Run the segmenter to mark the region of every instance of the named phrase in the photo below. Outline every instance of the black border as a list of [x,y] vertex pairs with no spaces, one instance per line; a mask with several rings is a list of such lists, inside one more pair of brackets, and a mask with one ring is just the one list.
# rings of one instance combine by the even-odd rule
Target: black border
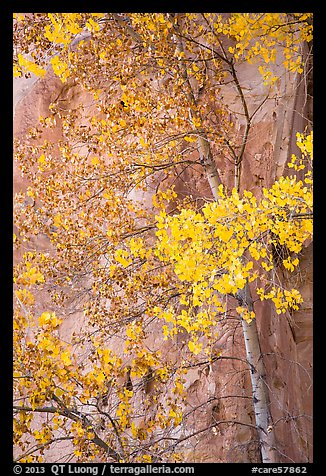
[[[12,91],[12,13],[22,11],[57,11],[59,6],[38,1],[25,1],[21,2],[3,2],[1,8],[1,76],[5,91],[1,98],[2,122],[2,158],[1,163],[3,167],[1,189],[2,198],[1,235],[3,242],[1,247],[2,255],[2,276],[0,289],[3,293],[1,314],[0,349],[1,353],[0,376],[0,407],[1,411],[0,436],[0,468],[5,470],[3,474],[13,474],[12,451],[12,338],[13,334],[12,317],[13,306],[12,265],[12,226],[13,222],[12,203],[13,178],[12,157],[13,131],[8,119],[12,116],[12,104],[9,91]],[[324,55],[321,43],[325,18],[322,12],[321,3],[313,2],[272,2],[264,3],[266,10],[271,12],[284,11],[301,11],[314,13],[314,98],[314,118],[316,117],[314,132],[315,170],[314,183],[315,187],[314,202],[315,208],[314,231],[314,327],[314,421],[314,462],[310,464],[296,464],[292,466],[304,466],[309,468],[307,474],[321,474],[317,467],[323,463],[324,439],[324,391],[322,373],[325,374],[323,345],[324,335],[322,328],[325,318],[322,305],[318,303],[325,284],[324,269],[321,258],[326,252],[320,247],[325,215],[321,190],[324,185],[324,176],[320,170],[324,161],[322,135],[323,117],[318,118],[323,112],[322,103],[323,91],[320,76],[323,72]],[[261,11],[262,2],[252,2],[248,4],[241,2],[228,2],[220,5],[210,2],[196,2],[188,1],[178,5],[174,2],[170,5],[166,3],[161,5],[143,2],[132,5],[117,4],[116,11],[129,10],[163,12],[173,10],[192,12],[201,11],[214,11],[215,6],[220,11],[223,7],[228,11],[241,11],[244,7],[251,12]],[[222,464],[222,471],[228,470],[237,474],[250,474],[253,466],[264,467],[268,465],[253,465],[245,463],[187,463],[186,466],[195,466],[195,475],[200,470],[215,470]],[[73,12],[78,6],[77,11],[82,11],[83,4],[69,5],[69,2],[64,2],[65,11]],[[85,5],[95,11],[103,11],[104,4],[100,2]],[[115,5],[110,1],[109,10],[114,11]],[[286,464],[273,465],[268,467],[291,466]],[[46,474],[53,474],[46,469]],[[52,466],[48,463],[42,466]]]

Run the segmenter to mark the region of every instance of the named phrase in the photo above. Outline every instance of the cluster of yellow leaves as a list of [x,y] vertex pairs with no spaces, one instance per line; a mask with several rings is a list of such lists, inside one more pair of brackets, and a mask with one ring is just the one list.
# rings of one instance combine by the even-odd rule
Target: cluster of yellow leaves
[[312,130],[309,134],[297,133],[296,135],[297,139],[296,143],[300,150],[301,150],[302,154],[305,158],[310,158],[310,160],[313,160],[313,132]]
[[57,328],[60,324],[61,324],[62,320],[58,319],[55,313],[44,312],[38,319],[39,326],[44,327],[49,327],[53,329]]
[[246,308],[242,306],[238,306],[236,309],[236,310],[241,317],[243,319],[249,323],[255,318],[255,314],[254,311],[250,311]]
[[[283,245],[294,255],[283,259],[283,266],[291,272],[299,265],[298,255],[307,239],[311,238],[313,230],[311,217],[313,205],[311,171],[307,171],[305,183],[294,176],[282,177],[269,189],[263,189],[263,198],[259,201],[247,190],[241,198],[235,188],[228,197],[221,185],[219,189],[219,201],[205,204],[200,212],[187,207],[174,215],[167,215],[165,211],[156,216],[157,224],[156,236],[158,240],[155,252],[162,262],[171,264],[180,282],[188,285],[188,297],[181,297],[180,302],[194,307],[203,305],[211,307],[208,322],[206,313],[197,313],[194,326],[188,312],[183,310],[180,316],[174,314],[172,310],[154,309],[155,314],[163,318],[172,328],[165,326],[164,333],[166,337],[175,333],[177,328],[183,327],[189,332],[197,332],[196,323],[202,331],[213,325],[217,306],[224,307],[216,295],[235,294],[244,287],[247,281],[252,282],[259,278],[267,282],[268,273],[275,265],[271,246],[278,244]],[[294,309],[298,309],[297,305],[301,302],[301,297],[297,290],[288,291],[278,288],[273,295],[268,295],[275,305],[278,313],[285,312],[289,306]],[[311,156],[312,149],[309,142],[313,139],[311,134],[305,139],[299,136],[301,147]],[[249,322],[255,316],[239,306],[238,313]],[[195,354],[200,351],[194,340],[190,347]],[[267,295],[257,293],[265,300]]]
[[[33,410],[38,407],[42,406],[49,397],[51,398],[51,392],[55,393],[58,383],[63,386],[65,385],[67,394],[73,390],[74,386],[70,380],[69,372],[71,368],[72,361],[70,348],[56,336],[58,327],[62,321],[53,313],[44,312],[39,318],[37,323],[30,320],[22,319],[21,314],[15,314],[14,327],[18,331],[19,326],[23,326],[21,330],[14,335],[14,344],[15,355],[14,376],[22,375],[15,386],[16,391],[28,390],[28,394],[25,398],[25,404],[30,405]],[[34,328],[35,339],[22,342],[19,339],[21,333],[26,331],[27,326]],[[27,361],[29,363],[26,377],[23,377],[24,373],[23,368]]]
[[44,29],[44,36],[51,42],[56,44],[60,44],[67,45],[70,43],[72,36],[77,34],[81,32],[82,28],[80,24],[82,18],[80,14],[76,13],[62,14],[48,13],[47,15],[50,21],[50,24],[46,25]]
[[276,288],[274,285],[267,293],[261,288],[257,288],[256,291],[260,299],[263,300],[269,299],[273,301],[276,309],[276,313],[279,314],[284,313],[289,310],[299,310],[299,304],[303,302],[302,296],[300,295],[299,291],[295,289],[287,290],[283,290],[280,288]]
[[269,85],[275,83],[279,78],[273,74],[273,64],[282,57],[284,67],[292,72],[303,73],[302,42],[311,42],[313,29],[312,22],[312,13],[232,13],[228,15],[209,13],[204,14],[206,21],[210,28],[206,31],[198,14],[186,14],[188,22],[188,29],[192,31],[191,26],[195,24],[196,28],[209,44],[217,37],[223,40],[226,36],[231,43],[227,50],[235,61],[247,61],[251,63],[258,63],[260,72],[264,79],[264,84]]
[[265,86],[270,85],[274,85],[272,84],[276,83],[279,78],[272,73],[273,72],[269,70],[264,66],[259,66],[258,69],[263,78],[263,82]]
[[[97,20],[104,14],[96,13],[83,14],[79,13],[48,13],[44,15],[46,21],[40,24],[42,27],[41,31],[37,31],[35,38],[44,41],[44,39],[51,43],[58,51],[67,51],[68,47],[75,36],[87,29],[92,33],[96,33],[100,30],[100,26]],[[24,73],[32,73],[38,76],[44,76],[46,72],[45,68],[40,65],[44,63],[44,58],[40,57],[37,60],[37,55],[31,54],[35,57],[35,61],[31,61],[28,56],[18,53],[17,60],[14,65],[14,77],[19,77]],[[53,67],[54,73],[59,77],[63,83],[70,76],[70,71],[67,63],[55,55],[50,61]],[[28,24],[29,18],[23,14],[14,14],[14,21],[18,23],[23,23]],[[68,56],[72,57],[73,53],[69,51]],[[28,39],[31,40],[32,36],[28,36]]]
[[[187,307],[177,312],[172,305],[167,307],[155,305],[149,312],[166,322],[162,325],[164,339],[172,338],[184,330],[192,336],[187,347],[195,355],[208,348],[199,341],[199,335],[209,340],[219,315],[225,312],[225,296],[229,294],[234,295],[245,286],[246,282],[265,282],[267,287],[270,280],[269,271],[275,267],[273,246],[284,245],[292,254],[283,259],[282,264],[288,271],[293,272],[299,264],[298,256],[306,240],[312,237],[312,222],[311,217],[313,204],[311,170],[305,173],[304,181],[298,179],[294,176],[282,177],[269,189],[263,189],[263,197],[259,202],[250,191],[244,191],[242,198],[234,188],[229,196],[221,185],[219,189],[219,198],[217,202],[206,203],[199,212],[191,207],[181,208],[178,214],[168,215],[164,204],[175,197],[173,189],[157,193],[153,199],[154,206],[161,212],[156,216],[156,235],[158,239],[153,254],[167,266],[172,266],[177,280],[180,293],[180,304]],[[277,287],[275,294],[263,294],[258,286],[257,293],[261,299],[271,299],[278,314],[283,313],[290,309],[296,310],[302,301],[300,294],[295,290],[288,291]],[[145,259],[151,255],[148,245],[142,238],[131,238],[124,249],[118,249],[114,258],[126,268],[137,258]],[[143,331],[141,325],[134,322],[127,326],[127,351],[136,348],[143,337]],[[298,136],[298,146],[312,159],[312,134]],[[254,312],[250,312],[244,307],[238,305],[237,313],[249,323],[255,316]]]
[[[303,73],[303,61],[300,51],[300,45],[303,41],[310,42],[312,39],[312,13],[303,13],[293,14],[291,19],[289,14],[281,13],[246,13],[242,14],[231,14],[227,27],[223,29],[223,33],[235,39],[235,46],[229,47],[229,52],[233,54],[235,59],[245,59],[250,63],[263,60],[265,64],[271,63],[275,63],[278,49],[284,57],[283,65],[288,69],[293,72]],[[268,84],[275,82],[278,79],[273,74],[264,67],[260,67],[260,71],[264,78],[264,81]]]
[[[55,431],[59,428],[73,439],[74,451],[79,461],[87,461],[87,453],[85,449],[85,443],[93,441],[94,435],[92,427],[87,428],[82,419],[78,419],[67,425],[67,420],[60,416],[63,409],[67,408],[67,414],[75,407],[74,398],[78,396],[80,402],[86,403],[103,389],[103,381],[112,376],[112,369],[116,368],[118,362],[115,356],[106,351],[99,353],[100,361],[105,365],[101,368],[95,366],[90,371],[85,364],[78,365],[72,347],[59,338],[59,327],[62,322],[54,313],[45,312],[34,322],[23,318],[20,313],[16,312],[14,320],[15,333],[14,338],[14,394],[22,408],[30,408],[30,413],[18,412],[14,419],[15,443],[23,448],[26,434],[30,434],[34,439],[36,444],[47,446],[52,439]],[[58,404],[57,413],[53,410],[53,417],[49,418],[43,426],[35,428],[33,411],[47,406],[52,407],[55,400]],[[32,326],[34,337],[30,340],[24,337],[27,328]],[[37,462],[39,456],[33,454],[29,459],[24,461]],[[96,455],[98,450],[93,449],[93,454]]]
[[165,204],[176,199],[177,198],[177,194],[174,189],[174,185],[173,187],[164,190],[160,190],[155,194],[154,194],[152,198],[153,206],[158,209],[165,209]]
[[[75,397],[85,404],[101,392],[114,372],[119,372],[121,362],[114,353],[107,349],[98,350],[95,360],[80,361],[72,344],[60,339],[60,327],[62,320],[53,312],[44,312],[34,318],[36,298],[30,290],[39,281],[32,278],[35,274],[33,263],[39,258],[39,262],[47,262],[47,256],[27,251],[23,257],[25,264],[15,267],[15,281],[17,288],[15,292],[16,304],[14,318],[14,396],[18,403],[15,411],[14,424],[14,443],[24,449],[26,445],[26,435],[30,435],[30,440],[39,447],[42,455],[51,442],[58,429],[70,438],[73,438],[74,452],[78,460],[84,462],[96,456],[99,451],[93,444],[94,433],[92,427],[87,428],[83,420],[79,418],[72,422],[63,417],[63,408],[67,409],[67,416],[74,408],[77,413]],[[46,422],[35,425],[34,412],[47,407],[51,409]],[[35,452],[23,458],[22,462],[41,462],[43,457]],[[57,411],[55,411],[54,401],[57,405]]]
[[[121,264],[123,267],[127,267],[132,263],[132,259],[129,258],[129,254],[126,250],[120,249],[118,249],[115,254],[115,258],[117,262]],[[135,251],[135,246],[133,246],[133,251]]]
[[64,84],[70,75],[70,71],[67,63],[63,61],[57,55],[52,58],[51,58],[50,62],[52,66],[54,72],[60,79]]
[[32,265],[32,262],[26,261],[25,264],[26,268],[25,272],[20,274],[18,278],[14,278],[14,282],[21,285],[31,285],[44,283],[45,281],[44,275],[39,271],[37,267]]
[[[293,153],[291,157],[291,162],[288,163],[288,167],[294,169],[295,171],[304,170],[306,166],[305,162],[312,162],[313,158],[313,131],[306,135],[298,133],[296,134],[297,140],[297,144],[302,154],[301,158],[299,158]],[[308,171],[305,176],[305,183],[312,184],[312,180],[310,176],[311,176],[312,172]]]
[[20,302],[27,306],[31,306],[34,304],[35,300],[34,301],[34,296],[30,291],[25,288],[21,289],[19,289],[15,290],[15,295]]
[[28,71],[36,75],[37,76],[44,76],[46,72],[46,70],[38,65],[37,63],[30,60],[25,57],[21,54],[19,52],[18,57],[18,64],[14,65],[14,77],[20,77],[21,75],[21,71],[24,70]]

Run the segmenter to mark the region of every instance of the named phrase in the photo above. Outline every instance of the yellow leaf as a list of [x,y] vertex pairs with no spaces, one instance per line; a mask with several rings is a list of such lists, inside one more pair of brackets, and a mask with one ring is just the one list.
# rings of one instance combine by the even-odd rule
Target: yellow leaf
[[127,267],[128,266],[132,263],[132,259],[126,259],[128,258],[128,254],[125,250],[119,249],[118,249],[115,254],[115,258],[123,267]]
[[144,137],[140,137],[139,140],[140,145],[145,148],[149,147],[148,146],[148,145],[143,138]]
[[46,72],[47,71],[35,63],[27,59],[21,54],[19,52],[18,57],[18,61],[19,65],[23,67],[28,71],[36,75],[37,76],[44,76]]
[[100,25],[91,18],[89,18],[86,23],[86,28],[91,32],[96,32],[100,31]]
[[197,138],[196,140],[196,137],[192,136],[185,136],[184,139],[188,142],[196,142]]
[[61,214],[59,213],[55,215],[53,219],[53,225],[56,227],[60,227],[60,226],[62,223],[61,218]]
[[97,157],[93,157],[91,160],[91,164],[94,165],[98,165],[99,163],[99,158]]
[[33,190],[32,191],[31,187],[29,187],[26,193],[26,195],[32,198],[35,198],[35,194]]
[[190,351],[196,355],[197,355],[201,352],[203,344],[198,344],[192,341],[189,341],[188,346]]
[[100,372],[97,376],[96,379],[97,383],[101,385],[102,384],[103,384],[106,378],[103,372],[101,370]]
[[55,395],[60,398],[64,393],[64,391],[60,388],[56,388],[54,392]]
[[72,361],[71,363],[70,355],[69,351],[66,351],[61,353],[61,360],[64,364],[64,365],[68,366],[71,365]]
[[20,69],[17,65],[14,65],[13,68],[13,77],[21,77],[22,75],[22,73]]
[[193,117],[192,120],[194,127],[196,127],[197,128],[201,126],[201,121],[199,117],[197,118],[198,117]]

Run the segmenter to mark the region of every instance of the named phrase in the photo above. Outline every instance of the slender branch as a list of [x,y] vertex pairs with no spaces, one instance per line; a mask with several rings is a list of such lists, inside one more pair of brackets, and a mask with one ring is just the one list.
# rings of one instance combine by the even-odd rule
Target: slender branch
[[203,361],[192,364],[182,366],[181,368],[185,368],[183,369],[189,368],[198,367],[198,366],[211,364],[219,360],[236,360],[244,363],[248,365],[249,365],[248,361],[239,357],[227,356],[217,356],[215,357],[214,357],[210,360]]
[[253,397],[251,396],[237,395],[227,395],[223,396],[213,397],[210,398],[206,401],[198,405],[190,410],[190,411],[183,415],[183,420],[185,420],[187,418],[197,410],[202,407],[208,404],[217,400],[231,398],[239,398],[248,399],[252,400]]
[[52,406],[46,407],[35,408],[23,406],[23,407],[18,406],[14,406],[15,410],[27,412],[56,413],[68,418],[76,422],[81,422],[84,428],[91,429],[95,436],[89,440],[98,446],[105,450],[108,456],[115,460],[115,461],[119,461],[120,455],[114,450],[104,441],[98,436],[94,429],[92,424],[86,416],[82,413],[76,410],[67,408],[60,400],[60,399],[53,394],[52,398],[58,403],[59,407]]
[[242,141],[241,148],[236,161],[235,186],[239,192],[240,186],[240,172],[241,164],[246,146],[250,128],[251,126],[251,117],[249,114],[248,106],[241,87],[233,62],[230,66],[230,73],[234,80],[237,90],[239,94],[243,109],[246,121],[246,125]]
[[123,445],[119,431],[115,422],[109,413],[100,408],[99,400],[98,399],[96,406],[96,407],[100,414],[101,414],[107,417],[109,420],[113,428],[118,440],[120,448],[121,453],[124,457],[125,453],[123,447]]
[[212,47],[211,46],[209,47],[202,43],[198,41],[183,34],[182,34],[178,31],[176,31],[175,34],[181,38],[183,38],[188,41],[196,44],[202,48],[209,50],[212,53],[214,53],[215,57],[219,58],[221,60],[231,66],[232,62],[232,58],[231,60],[226,57],[225,57],[222,55]]
[[35,452],[45,448],[47,446],[51,445],[51,444],[59,441],[72,440],[75,438],[73,437],[57,437],[59,438],[54,438],[49,440],[46,442],[41,444],[35,445],[17,458],[18,459],[14,459],[15,462],[19,462],[20,461],[24,458]]
[[304,414],[300,414],[298,415],[288,415],[278,418],[273,424],[274,427],[280,422],[284,421],[287,422],[299,419],[300,418],[305,418],[309,420],[312,420],[312,416]]
[[141,36],[131,27],[129,26],[127,22],[116,13],[110,13],[110,14],[116,21],[125,31],[128,35],[132,37],[137,44],[143,45],[143,41]]
[[14,405],[13,408],[14,410],[26,412],[48,413],[57,413],[63,416],[67,416],[66,413],[53,406],[43,407],[39,407],[33,408],[28,406],[24,406]]
[[269,98],[269,92],[266,97],[263,100],[257,107],[254,111],[250,116],[250,120],[251,122],[253,118],[258,111]]
[[222,424],[236,424],[244,426],[251,428],[255,430],[257,429],[256,425],[248,423],[245,423],[238,420],[221,420],[211,425],[207,427],[196,431],[191,434],[186,436],[182,438],[172,437],[165,437],[161,439],[170,440],[176,440],[175,443],[171,444],[169,447],[164,449],[164,451],[168,450],[173,447],[174,447],[195,436],[202,433],[210,430]]
[[303,213],[295,214],[291,217],[292,219],[296,218],[303,219],[313,219],[313,212],[306,212],[308,213]]
[[167,168],[173,167],[177,165],[184,164],[196,164],[194,163],[201,164],[198,162],[196,162],[192,160],[182,160],[184,161],[172,162],[161,164],[155,165],[145,164],[133,163],[132,166],[136,167],[153,169],[155,171],[159,170],[163,170]]

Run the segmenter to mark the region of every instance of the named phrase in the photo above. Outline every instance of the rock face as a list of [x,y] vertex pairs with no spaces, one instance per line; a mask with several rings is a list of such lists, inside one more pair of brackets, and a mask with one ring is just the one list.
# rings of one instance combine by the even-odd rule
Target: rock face
[[[277,315],[268,302],[255,302],[255,308],[267,373],[266,377],[271,397],[271,408],[276,434],[280,462],[312,462],[312,244],[308,244],[302,253],[300,268],[296,275],[286,275],[277,267],[274,277],[277,281],[295,286],[304,298],[304,307],[291,315]],[[237,323],[225,325],[222,321],[219,346],[224,357],[208,367],[189,371],[186,384],[189,409],[197,408],[189,424],[193,430],[212,425],[216,421],[225,421],[213,430],[198,434],[197,440],[184,444],[183,451],[186,462],[257,462],[257,443],[252,425],[253,420],[252,399],[249,374],[245,361],[245,351],[242,333]],[[292,153],[297,153],[295,142],[295,132],[304,130],[309,107],[302,82],[294,83],[285,73],[278,85],[278,89],[262,106],[254,117],[242,166],[241,189],[250,190],[259,198],[263,187],[268,187],[286,171],[286,163]],[[60,80],[49,70],[43,79],[14,80],[14,135],[22,138],[29,128],[35,125],[40,115],[46,116],[51,102],[63,88]],[[245,89],[250,110],[254,111],[267,94],[252,65],[241,65],[238,71],[240,82]],[[234,183],[234,171],[227,158],[220,155],[212,146],[223,183],[231,189]],[[235,90],[231,86],[223,90],[224,100],[232,111],[239,111],[241,106]],[[62,337],[70,336],[82,315],[67,315],[61,329]],[[87,93],[78,89],[66,95],[66,103],[70,109],[78,103],[87,101]],[[24,191],[28,185],[15,166],[14,171],[14,192]],[[211,196],[204,177],[201,182],[192,185],[200,195]],[[46,237],[39,237],[31,244],[38,249],[50,247]],[[60,140],[61,133],[59,125],[50,135],[51,140]],[[229,425],[229,420],[237,420],[249,425]],[[59,445],[54,452],[57,459],[64,448]],[[239,132],[243,131],[244,125],[238,120],[235,125]],[[203,412],[201,404],[206,401],[212,402]],[[183,188],[182,180],[176,186],[177,191]],[[189,172],[185,179],[191,183],[192,178]]]

